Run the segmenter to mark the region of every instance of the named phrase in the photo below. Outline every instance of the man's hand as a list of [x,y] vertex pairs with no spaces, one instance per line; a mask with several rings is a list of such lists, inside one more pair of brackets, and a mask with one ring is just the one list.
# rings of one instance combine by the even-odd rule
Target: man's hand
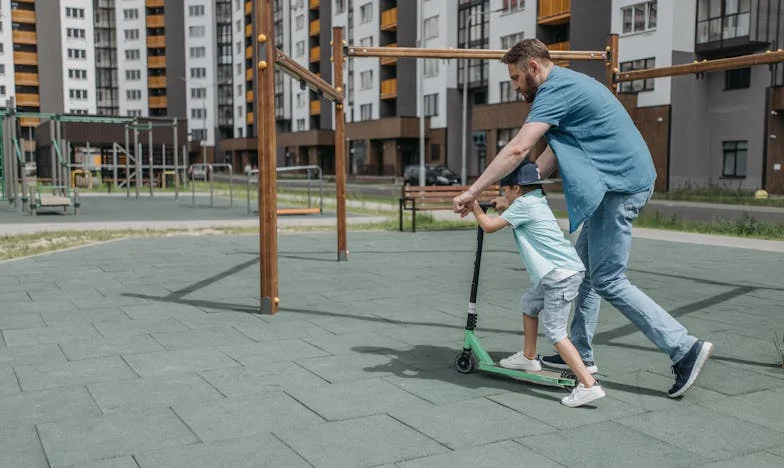
[[461,217],[467,216],[472,210],[475,199],[474,195],[470,191],[466,191],[453,198],[453,209],[455,213],[460,213]]
[[491,201],[491,203],[495,210],[499,213],[501,213],[507,209],[508,209],[509,205],[508,200],[504,197],[500,196],[495,198]]

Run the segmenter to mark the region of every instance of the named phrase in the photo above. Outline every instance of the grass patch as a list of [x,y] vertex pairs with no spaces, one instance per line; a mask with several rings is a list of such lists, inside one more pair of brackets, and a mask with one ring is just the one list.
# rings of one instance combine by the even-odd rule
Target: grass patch
[[687,201],[739,205],[780,206],[784,206],[784,197],[776,197],[765,199],[754,199],[754,190],[728,187],[726,184],[717,183],[713,181],[709,181],[705,186],[699,186],[694,184],[688,183],[684,186],[666,193],[655,193],[652,198],[662,200]]
[[641,214],[633,226],[640,227],[698,233],[770,240],[784,240],[784,224],[778,224],[761,222],[746,213],[739,219],[728,220],[722,219],[710,223],[681,220],[677,215],[664,216],[658,210],[653,214]]

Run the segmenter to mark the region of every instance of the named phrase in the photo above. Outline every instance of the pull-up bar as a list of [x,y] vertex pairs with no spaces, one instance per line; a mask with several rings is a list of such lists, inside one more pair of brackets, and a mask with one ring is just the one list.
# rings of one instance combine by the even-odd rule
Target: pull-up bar
[[343,97],[342,89],[339,87],[334,87],[317,75],[304,67],[295,61],[279,49],[275,49],[275,64],[293,77],[307,82],[310,86],[319,91],[326,97],[335,102],[343,102]]
[[[386,57],[409,58],[431,58],[454,59],[501,59],[507,51],[503,50],[459,49],[446,49],[401,47],[348,47],[345,55],[356,57]],[[608,51],[550,51],[551,59],[556,60],[608,60]]]
[[697,62],[666,67],[617,73],[615,80],[617,82],[621,82],[655,78],[715,71],[721,71],[775,63],[784,62],[784,50],[780,49],[776,51],[769,51],[762,53],[743,56],[710,60],[705,60]]

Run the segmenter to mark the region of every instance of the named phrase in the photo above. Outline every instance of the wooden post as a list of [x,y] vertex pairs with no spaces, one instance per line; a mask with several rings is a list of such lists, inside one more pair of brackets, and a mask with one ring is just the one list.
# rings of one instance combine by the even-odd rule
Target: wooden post
[[[335,102],[335,131],[334,135],[336,183],[337,217],[338,251],[338,261],[348,261],[346,223],[346,152],[344,99]],[[344,84],[343,79],[343,66],[344,62],[343,49],[343,28],[334,26],[332,37],[333,85],[337,93],[343,93]]]
[[256,116],[259,163],[259,192],[258,196],[260,257],[260,294],[262,314],[276,314],[279,305],[278,288],[276,174],[276,147],[274,97],[275,48],[273,42],[273,11],[272,0],[256,0],[255,20],[257,28],[257,95],[258,104]]
[[616,77],[619,70],[619,59],[618,55],[619,49],[619,37],[617,33],[609,34],[606,50],[607,52],[606,69],[607,84],[611,91],[616,95],[618,94],[618,85],[616,81]]

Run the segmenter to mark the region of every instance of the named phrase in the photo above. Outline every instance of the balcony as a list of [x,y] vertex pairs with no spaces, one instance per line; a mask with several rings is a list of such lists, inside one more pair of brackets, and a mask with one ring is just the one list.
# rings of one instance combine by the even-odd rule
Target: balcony
[[[566,42],[561,42],[549,44],[547,46],[549,51],[566,51],[570,50],[570,41],[564,41]],[[564,67],[568,67],[570,63],[568,60],[554,60],[554,63],[560,66]]]
[[165,36],[147,36],[147,48],[165,48]]
[[38,60],[37,53],[33,52],[14,52],[13,56],[14,58],[14,63],[17,65],[33,65],[38,66]]
[[152,76],[148,78],[148,87],[155,89],[166,88],[166,84],[167,78],[166,76]]
[[381,25],[380,29],[383,31],[392,31],[397,29],[398,17],[398,11],[397,7],[395,7],[390,9],[386,10],[381,13]]
[[34,11],[27,10],[11,9],[11,16],[12,22],[21,23],[32,24],[36,24],[36,15]]
[[310,0],[309,3],[309,9],[311,9],[311,10],[319,8],[320,4],[320,0]]
[[246,124],[251,125],[255,124],[254,123],[254,113],[252,112],[248,112],[246,115]]
[[317,99],[315,100],[310,101],[310,115],[320,115],[321,111],[321,101]]
[[388,79],[381,82],[381,91],[380,96],[382,100],[393,99],[397,97],[397,79]]
[[164,15],[150,15],[152,16],[147,16],[146,20],[146,24],[147,28],[163,28],[165,23],[164,19]]
[[13,43],[18,44],[24,44],[33,45],[37,44],[37,37],[36,32],[32,31],[28,31],[14,30],[12,38],[13,38]]
[[40,86],[39,79],[39,75],[36,73],[15,73],[15,81],[16,85],[27,86]]
[[167,108],[167,96],[152,96],[148,98],[149,107],[152,109],[156,109]]
[[28,117],[23,117],[19,119],[19,123],[21,127],[33,127],[33,128],[37,127],[40,123],[40,118]]
[[252,24],[247,24],[245,28],[245,37],[247,38],[252,36],[253,34],[253,29]]
[[163,8],[164,6],[165,0],[146,0],[145,5],[146,7],[151,8]]
[[148,56],[148,68],[154,68],[152,69],[161,68],[166,68],[166,56]]
[[253,55],[253,48],[252,46],[248,46],[246,49],[245,58],[248,59],[252,59]]
[[309,27],[309,35],[311,36],[315,36],[319,34],[320,32],[320,21],[321,20],[318,19],[311,21]]
[[18,93],[16,96],[16,105],[26,107],[40,107],[40,97],[38,94]]
[[[396,65],[397,61],[397,57],[381,57],[380,60],[380,65]],[[391,44],[387,44],[383,47],[397,47],[397,43],[389,43]]]
[[320,59],[320,49],[318,46],[310,49],[310,62],[318,62]]
[[245,15],[251,15],[252,13],[252,4],[249,0],[245,5]]
[[570,21],[571,11],[571,0],[539,0],[538,7],[538,18],[537,23],[540,25],[557,25],[567,23]]
[[252,81],[254,77],[253,68],[248,68],[246,71],[245,75],[246,81]]
[[254,95],[253,90],[250,90],[246,92],[246,102],[250,103],[253,102]]

